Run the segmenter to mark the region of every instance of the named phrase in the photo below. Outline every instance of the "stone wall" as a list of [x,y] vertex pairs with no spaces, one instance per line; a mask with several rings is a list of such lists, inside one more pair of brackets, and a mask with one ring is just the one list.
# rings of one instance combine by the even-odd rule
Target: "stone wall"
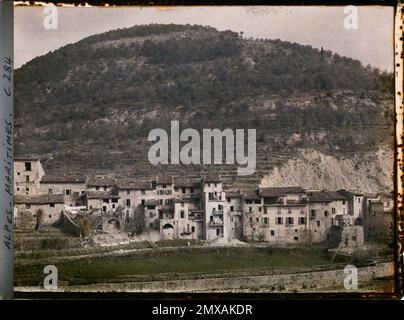
[[[60,289],[61,291],[76,292],[84,291],[89,292],[113,291],[118,292],[223,292],[307,292],[320,291],[329,288],[339,288],[338,291],[344,290],[343,287],[346,274],[344,274],[344,265],[341,265],[339,269],[314,271],[305,271],[293,273],[280,273],[269,275],[247,276],[238,276],[184,279],[180,280],[154,281],[148,281],[121,283],[109,283],[81,286],[72,286]],[[393,264],[389,262],[385,262],[372,266],[358,267],[358,283],[359,287],[377,278],[391,276]],[[25,289],[21,288],[17,290],[29,291],[29,288]]]

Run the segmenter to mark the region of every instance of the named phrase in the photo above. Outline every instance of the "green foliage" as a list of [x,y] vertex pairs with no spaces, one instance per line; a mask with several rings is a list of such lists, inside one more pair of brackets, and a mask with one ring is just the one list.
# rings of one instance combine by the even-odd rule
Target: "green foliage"
[[[247,40],[230,31],[220,32],[212,28],[186,25],[159,25],[155,24],[116,30],[90,37],[34,59],[15,72],[15,87],[16,151],[26,153],[49,153],[60,154],[59,160],[65,163],[83,154],[98,158],[109,148],[125,152],[133,146],[145,147],[144,139],[152,128],[168,128],[170,120],[180,116],[183,127],[204,128],[256,128],[262,142],[282,151],[283,142],[268,140],[267,136],[280,133],[306,132],[332,129],[328,147],[343,141],[348,148],[359,148],[356,142],[357,131],[352,132],[344,128],[362,129],[363,146],[377,146],[381,131],[369,129],[368,124],[392,124],[392,112],[383,110],[381,104],[392,97],[394,82],[393,75],[368,66],[364,67],[360,62],[331,52],[280,40]],[[285,102],[289,98],[303,93],[318,99],[304,107]],[[274,110],[252,111],[249,107],[255,107],[272,95],[277,95]],[[334,92],[347,91],[351,92],[334,96]],[[353,96],[354,101],[346,100],[346,96]],[[274,118],[268,119],[267,113],[272,113]],[[179,114],[175,109],[179,107],[183,110]],[[373,104],[363,103],[370,99]],[[387,130],[381,136],[388,136]],[[155,116],[145,116],[154,112]]]

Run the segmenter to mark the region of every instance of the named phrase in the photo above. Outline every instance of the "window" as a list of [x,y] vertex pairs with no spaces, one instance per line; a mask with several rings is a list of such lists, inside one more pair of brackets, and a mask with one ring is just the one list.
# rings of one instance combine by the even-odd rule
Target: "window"
[[283,218],[281,217],[277,217],[276,220],[276,224],[278,225],[282,225],[283,223]]
[[332,214],[335,214],[336,213],[336,209],[334,208],[332,208]]
[[192,193],[194,193],[194,188],[192,186],[190,189],[191,194]]
[[53,204],[52,202],[50,205],[51,208],[54,208],[55,206],[54,202]]
[[210,222],[213,222],[213,216],[210,216]]
[[305,213],[303,208],[302,210],[301,208],[300,213],[303,214]]
[[252,210],[252,207],[249,207],[249,211],[251,214]]
[[295,236],[294,239],[294,241],[298,241],[299,239],[299,237]]
[[50,213],[49,215],[49,219],[52,217]]
[[256,222],[259,222],[260,221],[259,218],[256,218]]
[[316,210],[311,210],[311,216],[312,218],[316,217]]
[[27,182],[31,181],[29,179],[29,175],[27,175],[26,178],[26,182]]
[[328,217],[328,211],[324,211],[324,217]]
[[65,195],[70,195],[71,191],[70,189],[65,189]]
[[26,162],[25,165],[25,171],[31,171],[32,169],[31,163],[30,162]]
[[252,222],[252,217],[249,217],[249,222]]
[[182,189],[182,193],[185,194],[186,192],[186,188],[183,187]]
[[99,189],[98,185],[97,187],[94,188],[98,191]]
[[304,217],[299,217],[299,225],[305,225],[306,223],[306,218]]
[[130,199],[126,199],[126,205],[128,208],[131,204],[131,203]]
[[292,213],[291,208],[289,206],[288,211],[289,214]]
[[192,233],[196,232],[195,231],[195,227],[193,225],[191,229]]
[[[159,199],[159,204],[161,205],[165,204],[164,203],[163,199]],[[144,200],[142,200],[143,202],[144,202]],[[144,203],[143,203],[143,204],[144,204]]]
[[275,236],[275,231],[273,230],[271,230],[270,233],[271,236]]
[[107,208],[106,206],[103,206],[103,211],[106,212]]
[[294,220],[293,217],[289,217],[287,218],[286,219],[286,225],[293,225],[294,224]]
[[107,187],[105,185],[103,188],[104,191],[107,191]]
[[127,193],[127,195],[130,195],[130,190],[128,188]]
[[48,189],[48,193],[51,194],[53,194],[53,189]]
[[115,209],[116,207],[116,205],[114,204],[112,204],[112,208]]
[[26,209],[30,209],[31,205],[30,207],[30,204],[26,204]]
[[170,199],[166,199],[165,202],[166,205],[170,205],[172,202],[172,200]]
[[258,208],[259,212],[262,212],[262,207],[260,207]]
[[233,212],[234,210],[234,206],[230,206],[230,211]]
[[345,205],[345,201],[342,201],[342,204]]
[[264,218],[264,224],[267,225],[269,224],[269,219],[268,218]]
[[185,216],[185,213],[182,209],[182,211],[180,211],[180,216],[183,220]]
[[221,211],[223,210],[223,206],[222,205],[218,205],[218,210]]
[[149,211],[149,218],[153,218],[154,214],[155,213],[151,211],[150,213]]
[[320,226],[321,224],[319,220],[317,220],[317,226]]

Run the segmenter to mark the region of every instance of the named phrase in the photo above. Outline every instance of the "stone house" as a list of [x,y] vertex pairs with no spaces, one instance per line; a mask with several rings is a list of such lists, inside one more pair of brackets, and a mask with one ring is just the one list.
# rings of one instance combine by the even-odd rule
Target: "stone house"
[[45,174],[40,181],[40,192],[43,194],[64,194],[65,204],[72,206],[78,206],[83,204],[82,198],[86,189],[87,191],[86,185],[87,177],[83,175],[73,175],[69,174],[57,175],[51,175]]
[[227,225],[227,211],[225,196],[221,179],[219,175],[207,175],[202,178],[202,209],[205,215],[205,228],[204,233],[206,240],[223,239],[226,241],[228,240]]
[[265,226],[263,238],[266,241],[279,244],[298,243],[309,241],[309,232],[307,226],[307,198],[305,192],[301,187],[291,187],[282,187],[260,188],[259,193],[263,200],[263,211],[262,218]]
[[152,187],[150,182],[145,180],[125,179],[118,179],[116,183],[116,187],[119,198],[119,205],[125,211],[126,219],[132,219],[134,214],[134,210],[140,206],[146,207],[145,206],[146,201],[155,200],[155,191]]
[[331,226],[341,226],[342,222],[353,225],[353,221],[346,219],[348,214],[348,199],[343,195],[337,192],[324,190],[320,191],[311,191],[307,192],[307,201],[308,225],[311,242],[324,242],[329,240]]
[[114,178],[107,176],[103,176],[97,175],[99,176],[95,176],[88,178],[86,185],[87,187],[87,191],[102,191],[107,192],[112,191],[112,189],[116,186],[116,182]]
[[119,195],[111,191],[86,191],[84,195],[85,203],[88,210],[99,210],[103,212],[115,212],[118,208],[118,203]]
[[365,216],[364,232],[366,240],[379,241],[385,242],[387,240],[392,240],[393,220],[393,215],[391,210],[386,210],[384,201],[380,200],[369,200],[367,210]]
[[40,193],[40,182],[45,173],[39,158],[35,157],[18,157],[14,159],[14,195],[36,195]]
[[174,200],[174,213],[172,217],[168,218],[161,219],[160,224],[160,228],[161,236],[162,240],[175,239],[201,239],[203,236],[203,220],[201,216],[196,214],[196,209],[193,203],[193,199],[187,199],[182,199]]
[[60,219],[64,209],[64,198],[63,194],[49,194],[45,195],[14,195],[14,219],[16,227],[26,228],[28,229],[37,227],[40,225],[46,226],[56,224]]
[[228,222],[228,236],[229,240],[234,239],[243,240],[243,211],[242,194],[238,191],[232,191],[228,190],[230,191],[225,191],[226,199],[226,204],[228,216],[227,218]]

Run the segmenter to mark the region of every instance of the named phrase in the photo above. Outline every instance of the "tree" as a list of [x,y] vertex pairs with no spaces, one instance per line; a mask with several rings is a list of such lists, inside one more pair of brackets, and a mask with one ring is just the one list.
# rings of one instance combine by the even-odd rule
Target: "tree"
[[138,235],[142,233],[145,229],[146,225],[145,211],[143,206],[142,205],[138,205],[134,210],[134,215],[133,220],[131,224],[131,228],[134,233]]
[[42,225],[44,218],[44,213],[42,209],[38,209],[36,212],[36,223],[35,230],[38,231]]

